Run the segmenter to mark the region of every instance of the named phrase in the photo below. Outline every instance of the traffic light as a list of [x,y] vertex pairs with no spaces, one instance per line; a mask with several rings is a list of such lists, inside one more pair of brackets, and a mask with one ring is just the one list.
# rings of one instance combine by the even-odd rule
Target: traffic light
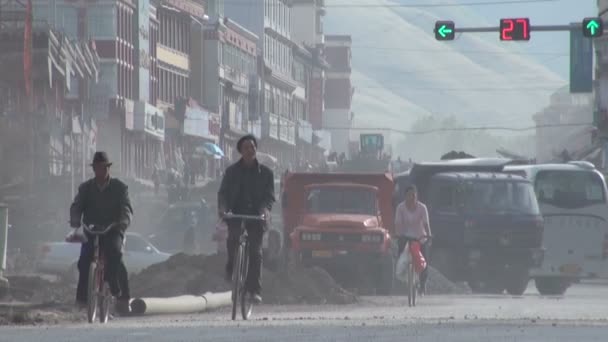
[[530,25],[529,18],[510,18],[506,19],[500,19],[500,40],[505,41],[525,41],[530,40]]
[[590,38],[598,37],[603,35],[603,22],[601,18],[591,17],[584,19],[582,24],[583,36]]
[[434,31],[436,40],[444,41],[449,40],[454,40],[455,36],[455,25],[453,21],[436,21]]

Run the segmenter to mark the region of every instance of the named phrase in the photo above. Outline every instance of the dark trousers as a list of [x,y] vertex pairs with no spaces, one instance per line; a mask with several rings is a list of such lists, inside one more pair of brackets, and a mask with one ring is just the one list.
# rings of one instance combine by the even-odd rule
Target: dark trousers
[[[258,222],[246,222],[246,229],[248,234],[249,250],[249,260],[248,275],[246,281],[246,287],[248,291],[259,294],[261,293],[262,281],[261,277],[262,259],[262,246],[264,230],[262,224]],[[228,255],[227,270],[232,272],[235,257],[239,242],[239,238],[241,230],[241,224],[240,220],[231,220],[228,223],[228,232],[227,247]]]
[[[421,252],[425,259],[427,263],[427,267],[421,272],[420,277],[420,281],[422,286],[424,287],[428,278],[428,265],[429,261],[428,257],[427,257],[430,251],[430,246],[426,243],[421,243]],[[398,244],[399,256],[402,253],[408,240],[404,237],[398,237]]]
[[[112,295],[122,299],[130,299],[127,269],[122,259],[122,252],[124,237],[124,233],[113,229],[104,236],[100,237],[100,248],[105,256],[105,273],[104,277],[109,284]],[[87,302],[88,282],[90,264],[93,258],[94,250],[94,241],[92,237],[87,236],[88,240],[86,243],[82,244],[80,256],[78,263],[79,277],[76,299],[80,302]]]

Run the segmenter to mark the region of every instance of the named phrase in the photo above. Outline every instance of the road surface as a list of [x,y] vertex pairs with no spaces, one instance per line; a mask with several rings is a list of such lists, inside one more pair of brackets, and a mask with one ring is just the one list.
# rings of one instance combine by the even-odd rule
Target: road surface
[[532,288],[527,295],[521,297],[503,296],[431,296],[422,298],[417,308],[406,308],[407,299],[403,297],[365,297],[358,304],[343,306],[257,306],[253,320],[231,322],[228,310],[192,315],[125,318],[113,321],[106,326],[81,324],[39,327],[4,327],[0,329],[0,341],[40,342],[63,341],[147,341],[287,341],[291,342],[308,341],[449,341],[577,341],[606,341],[608,337],[608,287],[595,285],[577,285],[571,289],[565,298],[537,296]]

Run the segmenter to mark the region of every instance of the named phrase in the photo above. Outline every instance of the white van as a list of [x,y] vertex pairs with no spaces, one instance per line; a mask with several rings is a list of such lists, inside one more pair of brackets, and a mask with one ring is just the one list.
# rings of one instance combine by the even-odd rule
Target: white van
[[543,246],[546,250],[542,266],[530,272],[535,281],[538,291],[544,295],[562,295],[572,283],[584,278],[608,278],[608,208],[606,183],[602,174],[589,162],[577,161],[563,164],[546,164],[507,166],[504,171],[525,176],[532,182],[544,220]]

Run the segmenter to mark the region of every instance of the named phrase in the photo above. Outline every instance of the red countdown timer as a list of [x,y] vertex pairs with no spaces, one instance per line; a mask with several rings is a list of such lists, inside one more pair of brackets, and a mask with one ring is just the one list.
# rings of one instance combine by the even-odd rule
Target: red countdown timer
[[528,41],[530,38],[530,29],[529,18],[511,18],[507,19],[500,19],[500,40],[505,41]]

